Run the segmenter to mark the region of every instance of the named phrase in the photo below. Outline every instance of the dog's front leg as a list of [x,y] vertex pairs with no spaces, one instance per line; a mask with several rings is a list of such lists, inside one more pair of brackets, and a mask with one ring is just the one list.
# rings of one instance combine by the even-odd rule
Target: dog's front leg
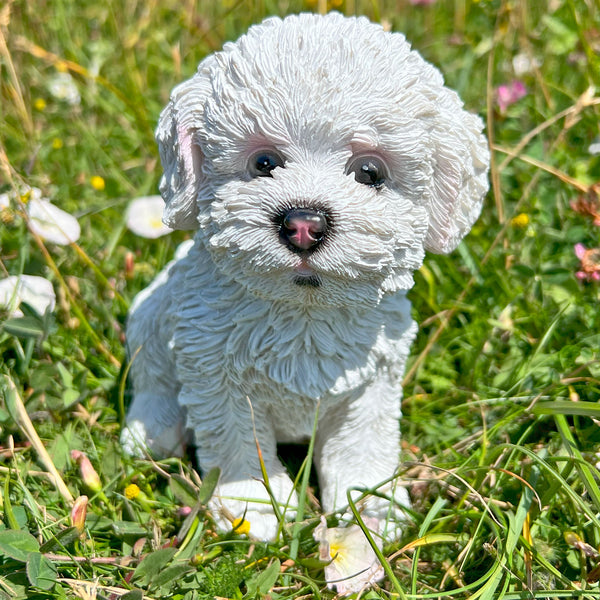
[[[232,399],[222,398],[208,402],[186,402],[185,397],[189,397],[189,391],[183,390],[183,397],[188,409],[188,426],[193,430],[196,439],[198,460],[203,472],[217,466],[222,472],[216,492],[209,505],[219,528],[232,529],[231,519],[244,519],[249,523],[251,536],[266,540],[275,538],[279,528],[279,521],[272,505],[276,503],[279,514],[293,514],[297,505],[297,498],[291,480],[277,457],[275,434],[268,416],[258,403],[252,411],[248,399]],[[263,476],[261,459],[268,477],[268,483]]]
[[[343,414],[341,407],[324,414],[319,424],[316,442],[315,454],[321,488],[322,501],[325,511],[341,510],[348,504],[347,490],[354,487],[368,489],[377,487],[386,480],[392,480],[378,490],[384,495],[393,499],[392,504],[384,498],[370,496],[365,503],[365,513],[378,519],[380,533],[386,533],[388,516],[399,516],[398,505],[409,506],[408,494],[404,488],[395,484],[393,478],[399,464],[400,436],[399,426],[401,391],[399,387],[391,384],[387,378],[382,376],[369,385],[360,396],[347,403]],[[355,493],[353,499],[361,494]]]

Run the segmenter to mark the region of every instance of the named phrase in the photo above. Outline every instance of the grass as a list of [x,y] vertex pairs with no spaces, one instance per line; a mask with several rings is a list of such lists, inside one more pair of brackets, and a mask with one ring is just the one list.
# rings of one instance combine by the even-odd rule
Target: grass
[[[123,456],[117,440],[123,416],[124,363],[123,330],[128,304],[172,255],[184,232],[151,241],[137,237],[125,228],[124,211],[131,198],[156,192],[160,169],[152,130],[172,86],[191,75],[200,59],[268,14],[321,9],[323,2],[226,0],[218,2],[108,0],[102,3],[68,0],[29,2],[17,0],[0,5],[0,193],[36,186],[57,205],[77,216],[83,232],[77,246],[46,244],[30,232],[18,204],[2,211],[0,266],[3,275],[25,273],[50,278],[58,295],[57,309],[43,318],[24,307],[25,317],[0,320],[1,383],[0,430],[0,598],[253,598],[331,598],[312,534],[319,512],[308,493],[303,524],[286,528],[283,542],[255,543],[238,533],[216,534],[204,507],[211,490],[210,478],[201,482],[189,460],[139,461]],[[589,212],[599,211],[600,156],[588,150],[599,135],[599,99],[591,88],[600,84],[600,7],[594,0],[512,1],[439,0],[429,7],[388,0],[332,2],[345,13],[361,13],[406,33],[414,46],[439,67],[470,109],[484,115],[493,152],[492,187],[482,216],[460,248],[450,256],[428,256],[411,293],[415,318],[422,325],[405,380],[402,480],[408,483],[415,504],[399,541],[383,548],[389,577],[362,597],[506,599],[600,597],[600,452],[600,283],[579,279],[575,243],[592,250],[600,245],[599,229]],[[81,99],[75,105],[57,97],[50,87],[58,73],[70,73]],[[501,112],[497,105],[496,88],[522,79],[527,94]],[[100,486],[87,486],[69,452],[83,449],[100,477]],[[85,525],[71,526],[71,498],[89,495]],[[517,77],[512,59],[526,55],[533,69]]]

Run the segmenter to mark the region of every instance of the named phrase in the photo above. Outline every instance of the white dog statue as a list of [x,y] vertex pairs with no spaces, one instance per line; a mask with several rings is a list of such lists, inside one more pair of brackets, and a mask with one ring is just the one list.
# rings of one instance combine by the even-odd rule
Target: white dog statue
[[[406,295],[427,250],[438,253],[452,252],[477,219],[486,190],[489,154],[480,119],[466,111],[456,93],[444,87],[442,75],[411,48],[402,34],[388,32],[364,18],[350,18],[334,13],[267,19],[201,62],[195,76],[175,88],[158,124],[157,136],[164,173],[161,183],[165,223],[176,229],[196,229],[194,240],[180,246],[175,259],[133,303],[127,332],[134,394],[122,439],[126,450],[135,454],[182,455],[188,432],[192,432],[201,469],[221,468],[221,476],[211,507],[220,526],[231,526],[223,517],[246,518],[255,537],[269,539],[277,535],[278,523],[260,469],[258,442],[274,499],[283,507],[297,505],[293,483],[277,457],[276,443],[310,439],[318,409],[314,455],[324,511],[344,509],[348,487],[372,488],[393,478],[399,463],[401,381],[416,329]],[[383,526],[391,504],[379,496],[368,499],[363,509]],[[388,492],[393,511],[409,502],[405,488]]]

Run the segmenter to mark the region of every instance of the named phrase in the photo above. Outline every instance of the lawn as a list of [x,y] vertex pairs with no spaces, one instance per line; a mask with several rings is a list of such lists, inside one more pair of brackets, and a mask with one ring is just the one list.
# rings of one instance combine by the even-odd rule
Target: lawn
[[[405,376],[402,463],[399,479],[409,487],[413,501],[401,538],[381,549],[386,576],[361,598],[457,598],[461,599],[600,598],[600,95],[600,6],[596,0],[439,0],[253,1],[3,0],[0,10],[0,279],[28,274],[51,282],[16,308],[5,291],[0,296],[0,599],[75,598],[175,599],[244,598],[333,598],[313,534],[321,516],[312,488],[308,489],[303,521],[285,526],[281,540],[269,544],[250,539],[243,531],[217,532],[205,507],[211,492],[211,475],[201,480],[192,457],[155,462],[124,457],[118,439],[128,400],[124,328],[128,306],[190,234],[181,231],[153,238],[129,224],[126,209],[135,198],[156,195],[161,171],[153,129],[174,85],[193,74],[199,61],[267,15],[333,9],[349,14],[361,14],[403,33],[484,121],[492,152],[490,190],[480,220],[451,256],[428,256],[409,295],[420,329]],[[34,209],[43,197],[76,220],[68,240],[40,228]]]

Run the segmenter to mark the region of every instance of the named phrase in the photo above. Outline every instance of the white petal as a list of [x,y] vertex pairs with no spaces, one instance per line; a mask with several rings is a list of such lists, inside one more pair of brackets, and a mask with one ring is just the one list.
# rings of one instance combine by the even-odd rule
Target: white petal
[[0,209],[2,209],[9,208],[10,204],[10,198],[9,194],[5,193],[1,194],[0,195]]
[[338,593],[345,594],[356,592],[383,578],[384,573],[375,553],[361,529],[356,524],[343,528],[334,528],[328,529],[323,518],[313,533],[315,540],[319,542],[319,552],[321,560],[331,560],[324,570],[326,580],[329,588],[335,587]]
[[50,93],[57,99],[66,101],[69,105],[79,105],[81,98],[77,86],[72,76],[68,73],[58,73],[50,79],[48,86]]
[[48,201],[43,199],[31,198],[27,204],[27,209],[30,220],[31,229],[43,239],[61,245],[66,245],[74,242],[78,240],[80,236],[80,227],[76,218],[55,206]]
[[142,197],[132,200],[128,207],[126,215],[126,223],[128,228],[134,233],[142,237],[153,239],[160,237],[173,231],[163,223],[162,219],[164,207],[164,202],[161,196],[156,195],[152,196]]
[[594,155],[599,155],[600,153],[600,139],[597,138],[588,148],[588,150],[589,154]]
[[22,275],[20,276],[10,276],[4,279],[0,280],[0,306],[7,308],[13,317],[23,316],[23,313],[16,307],[23,301],[30,305],[42,316],[48,308],[51,312],[55,308],[56,299],[52,284],[46,279],[38,276]]

